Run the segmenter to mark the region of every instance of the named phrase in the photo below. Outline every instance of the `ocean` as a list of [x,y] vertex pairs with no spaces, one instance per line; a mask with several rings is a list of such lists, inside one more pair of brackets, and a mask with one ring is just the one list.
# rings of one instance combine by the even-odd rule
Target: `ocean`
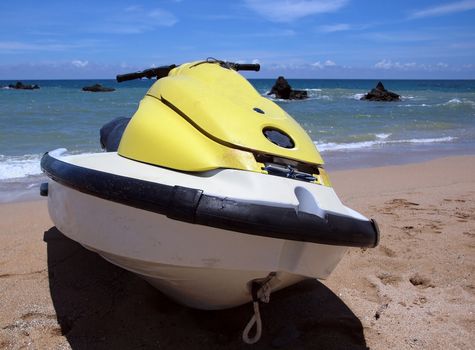
[[[443,156],[475,153],[475,80],[384,80],[383,84],[388,90],[401,94],[402,100],[398,102],[378,102],[360,101],[360,97],[376,85],[378,80],[344,80],[288,79],[292,88],[306,90],[309,96],[308,100],[298,101],[273,100],[298,121],[309,134],[322,155],[329,170],[400,164],[430,159]],[[65,148],[72,154],[100,152],[99,130],[102,125],[114,118],[131,116],[137,108],[139,101],[153,82],[146,80],[132,81],[119,84],[112,80],[38,80],[40,81],[21,81],[26,84],[39,84],[40,90],[14,90],[3,87],[16,82],[12,81],[0,81],[0,203],[28,199],[37,195],[39,184],[46,179],[41,173],[39,162],[44,152],[58,148]],[[251,84],[264,96],[271,88],[275,79],[250,79]],[[116,92],[102,93],[83,92],[80,88],[96,83],[116,88]]]

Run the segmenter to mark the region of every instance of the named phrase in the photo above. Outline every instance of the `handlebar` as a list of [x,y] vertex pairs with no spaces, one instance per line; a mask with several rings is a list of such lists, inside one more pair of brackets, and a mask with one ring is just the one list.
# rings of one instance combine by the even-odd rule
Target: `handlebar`
[[258,72],[260,69],[260,65],[258,64],[244,64],[236,63],[226,62],[231,68],[237,71],[254,71]]
[[[117,82],[122,82],[137,79],[146,78],[150,79],[155,78],[159,79],[167,76],[169,72],[178,66],[173,64],[169,66],[162,66],[154,68],[146,69],[146,70],[118,75],[116,77]],[[256,71],[256,72],[260,70],[260,64],[245,64],[229,62],[214,60],[206,60],[197,64],[208,63],[219,63],[222,67],[232,69],[238,71]]]
[[142,71],[117,75],[116,78],[117,82],[122,82],[136,79],[147,78],[149,79],[154,78],[160,79],[168,75],[171,70],[177,66],[175,65],[168,66],[164,66],[153,68],[147,69]]

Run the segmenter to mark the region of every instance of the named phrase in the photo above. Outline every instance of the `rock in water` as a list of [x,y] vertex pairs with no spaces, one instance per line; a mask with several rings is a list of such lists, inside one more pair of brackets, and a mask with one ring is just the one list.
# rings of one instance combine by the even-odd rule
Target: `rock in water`
[[82,89],[83,91],[94,92],[110,92],[115,91],[115,89],[102,86],[101,84],[93,84],[95,85],[83,87]]
[[393,92],[386,90],[384,86],[381,81],[379,81],[375,88],[374,88],[369,92],[363,96],[360,100],[381,101],[400,101],[400,95],[397,94]]
[[293,90],[287,81],[283,76],[279,76],[271,90],[267,95],[275,94],[276,98],[285,99],[303,99],[308,98],[307,91],[301,90]]
[[307,91],[303,90],[291,90],[290,97],[288,98],[293,99],[304,99],[308,98],[308,96]]
[[17,89],[30,90],[37,89],[41,88],[39,86],[35,84],[31,85],[27,84],[23,84],[23,83],[18,81],[15,85],[11,84],[8,86],[10,89]]

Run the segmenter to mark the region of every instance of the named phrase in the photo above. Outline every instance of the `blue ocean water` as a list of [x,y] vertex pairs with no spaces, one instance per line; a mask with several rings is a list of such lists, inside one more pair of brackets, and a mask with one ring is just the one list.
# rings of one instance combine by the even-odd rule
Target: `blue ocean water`
[[[442,156],[475,153],[475,80],[383,80],[386,88],[403,96],[400,102],[376,102],[360,101],[359,98],[378,83],[374,80],[288,80],[293,88],[306,90],[310,98],[303,101],[292,101],[274,100],[306,129],[324,158],[328,169],[336,169],[405,163]],[[113,80],[42,80],[22,82],[38,84],[41,88],[37,90],[17,90],[0,88],[0,202],[19,198],[27,192],[35,191],[43,179],[39,165],[39,161],[43,152],[58,148],[67,148],[70,153],[100,152],[99,129],[103,124],[116,117],[133,115],[141,98],[154,81],[144,80],[118,84]],[[81,91],[82,87],[96,83],[116,88],[114,93],[90,93]],[[249,80],[262,95],[266,95],[274,83],[274,79]],[[0,81],[0,87],[16,82]]]

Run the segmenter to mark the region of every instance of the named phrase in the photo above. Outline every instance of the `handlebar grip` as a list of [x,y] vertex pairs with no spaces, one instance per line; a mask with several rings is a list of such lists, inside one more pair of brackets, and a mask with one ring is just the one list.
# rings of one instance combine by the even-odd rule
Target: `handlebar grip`
[[142,73],[140,72],[135,72],[133,73],[128,73],[116,76],[116,81],[120,83],[121,82],[142,78]]
[[235,70],[240,71],[238,70],[245,71],[243,70],[250,71],[256,71],[256,72],[260,70],[260,64],[235,64]]

